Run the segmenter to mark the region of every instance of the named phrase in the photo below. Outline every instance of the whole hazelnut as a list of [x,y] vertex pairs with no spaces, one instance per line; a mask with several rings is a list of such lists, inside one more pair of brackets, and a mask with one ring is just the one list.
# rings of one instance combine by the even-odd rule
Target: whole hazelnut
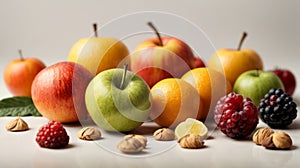
[[273,134],[273,140],[272,138],[274,145],[277,147],[275,148],[282,149],[287,149],[291,147],[292,145],[292,140],[290,136],[286,133],[282,131],[278,131]]
[[253,142],[254,142],[258,145],[262,145],[262,143],[264,140],[265,139],[273,134],[275,132],[272,129],[268,128],[261,128],[259,129],[254,133],[252,138]]

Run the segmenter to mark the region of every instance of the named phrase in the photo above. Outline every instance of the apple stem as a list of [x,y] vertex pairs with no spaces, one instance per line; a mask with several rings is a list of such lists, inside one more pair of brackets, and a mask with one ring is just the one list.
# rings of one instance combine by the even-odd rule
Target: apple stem
[[247,35],[246,31],[245,33],[244,31],[242,37],[240,40],[237,50],[240,50],[245,39]]
[[258,78],[259,75],[259,69],[256,69],[256,74]]
[[97,37],[98,37],[97,28],[97,23],[94,23],[93,26],[94,36]]
[[159,46],[163,46],[163,43],[160,35],[158,31],[155,26],[154,26],[152,22],[148,22],[147,24],[153,29],[157,36],[159,40]]
[[20,48],[18,51],[21,61],[24,61],[24,56],[23,58],[22,50]]
[[128,64],[124,64],[124,69],[121,82],[120,87],[121,91],[124,87],[124,85],[127,71],[128,67]]

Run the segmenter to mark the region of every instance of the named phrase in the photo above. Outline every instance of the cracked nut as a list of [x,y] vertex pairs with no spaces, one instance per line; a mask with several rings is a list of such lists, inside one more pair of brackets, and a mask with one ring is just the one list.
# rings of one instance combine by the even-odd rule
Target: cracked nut
[[78,133],[78,138],[82,139],[83,140],[96,140],[101,138],[101,132],[97,129],[93,127],[84,127],[86,128],[82,128]]
[[153,135],[156,140],[163,141],[170,141],[175,139],[175,134],[173,130],[166,128],[162,128],[157,130],[153,133]]
[[121,152],[126,153],[136,153],[140,152],[144,149],[144,145],[141,142],[141,141],[136,138],[125,138],[117,144],[117,147]]
[[29,127],[27,123],[19,116],[18,117],[18,118],[11,121],[6,124],[6,129],[9,131],[24,131],[29,129]]
[[188,134],[184,136],[178,140],[179,145],[183,148],[194,149],[196,149],[204,147],[204,142],[201,137],[201,136],[194,134]]
[[273,134],[275,132],[272,129],[268,128],[261,128],[259,129],[254,133],[252,138],[253,142],[254,142],[258,145],[262,145],[262,143],[264,140],[265,139]]
[[145,148],[147,144],[147,138],[145,136],[134,134],[129,134],[123,137],[125,138],[122,139],[137,139],[139,142],[140,140],[140,142],[143,146]]
[[292,140],[290,136],[286,133],[282,131],[278,131],[274,133],[273,136],[272,140],[276,148],[281,149],[287,149],[291,147],[292,145]]

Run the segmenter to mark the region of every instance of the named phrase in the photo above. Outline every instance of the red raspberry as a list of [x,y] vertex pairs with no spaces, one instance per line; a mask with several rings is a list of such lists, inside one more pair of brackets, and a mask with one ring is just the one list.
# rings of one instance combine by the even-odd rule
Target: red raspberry
[[61,148],[66,146],[69,142],[69,136],[68,136],[66,131],[61,123],[56,121],[49,121],[49,123],[48,124],[41,127],[38,132],[36,137],[36,141],[41,147],[50,148]]
[[228,136],[235,139],[240,139],[245,138],[251,134],[254,130],[256,127],[258,123],[258,112],[257,108],[249,98],[244,98],[239,94],[234,93],[232,92],[225,96],[220,99],[215,107],[214,116],[215,121],[222,132]]

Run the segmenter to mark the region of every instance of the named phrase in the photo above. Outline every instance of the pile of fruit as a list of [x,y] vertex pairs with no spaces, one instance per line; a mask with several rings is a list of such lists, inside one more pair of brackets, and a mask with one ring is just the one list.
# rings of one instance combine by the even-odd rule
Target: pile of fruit
[[[165,130],[160,130],[154,133],[159,140],[172,136],[171,140],[176,138],[181,146],[187,148],[203,147],[203,141],[207,136],[208,129],[203,123],[207,120],[214,119],[220,130],[229,137],[237,139],[244,139],[250,136],[255,130],[260,118],[271,127],[283,128],[291,124],[297,115],[297,106],[293,101],[292,97],[296,84],[295,78],[291,71],[280,69],[269,71],[263,70],[263,63],[260,57],[253,49],[240,49],[247,34],[244,33],[237,49],[219,49],[205,65],[202,59],[194,55],[192,49],[183,41],[174,37],[162,37],[152,23],[148,23],[158,37],[141,42],[131,54],[124,43],[112,37],[97,37],[97,24],[94,24],[95,37],[81,39],[74,44],[69,53],[67,60],[47,67],[39,60],[35,58],[24,58],[20,52],[21,58],[10,63],[6,68],[4,78],[8,88],[14,96],[24,96],[31,97],[34,105],[41,115],[49,119],[49,123],[41,128],[37,134],[36,141],[41,147],[56,148],[63,147],[68,144],[69,138],[62,124],[74,122],[94,123],[105,131],[115,131],[127,133],[139,127],[147,120],[153,121],[161,127],[175,130],[174,136]],[[125,138],[118,146],[121,151],[135,151],[124,144],[136,145],[142,143],[134,138]],[[92,129],[87,129],[79,135],[89,134]],[[141,144],[138,149],[140,151],[146,146]]]

